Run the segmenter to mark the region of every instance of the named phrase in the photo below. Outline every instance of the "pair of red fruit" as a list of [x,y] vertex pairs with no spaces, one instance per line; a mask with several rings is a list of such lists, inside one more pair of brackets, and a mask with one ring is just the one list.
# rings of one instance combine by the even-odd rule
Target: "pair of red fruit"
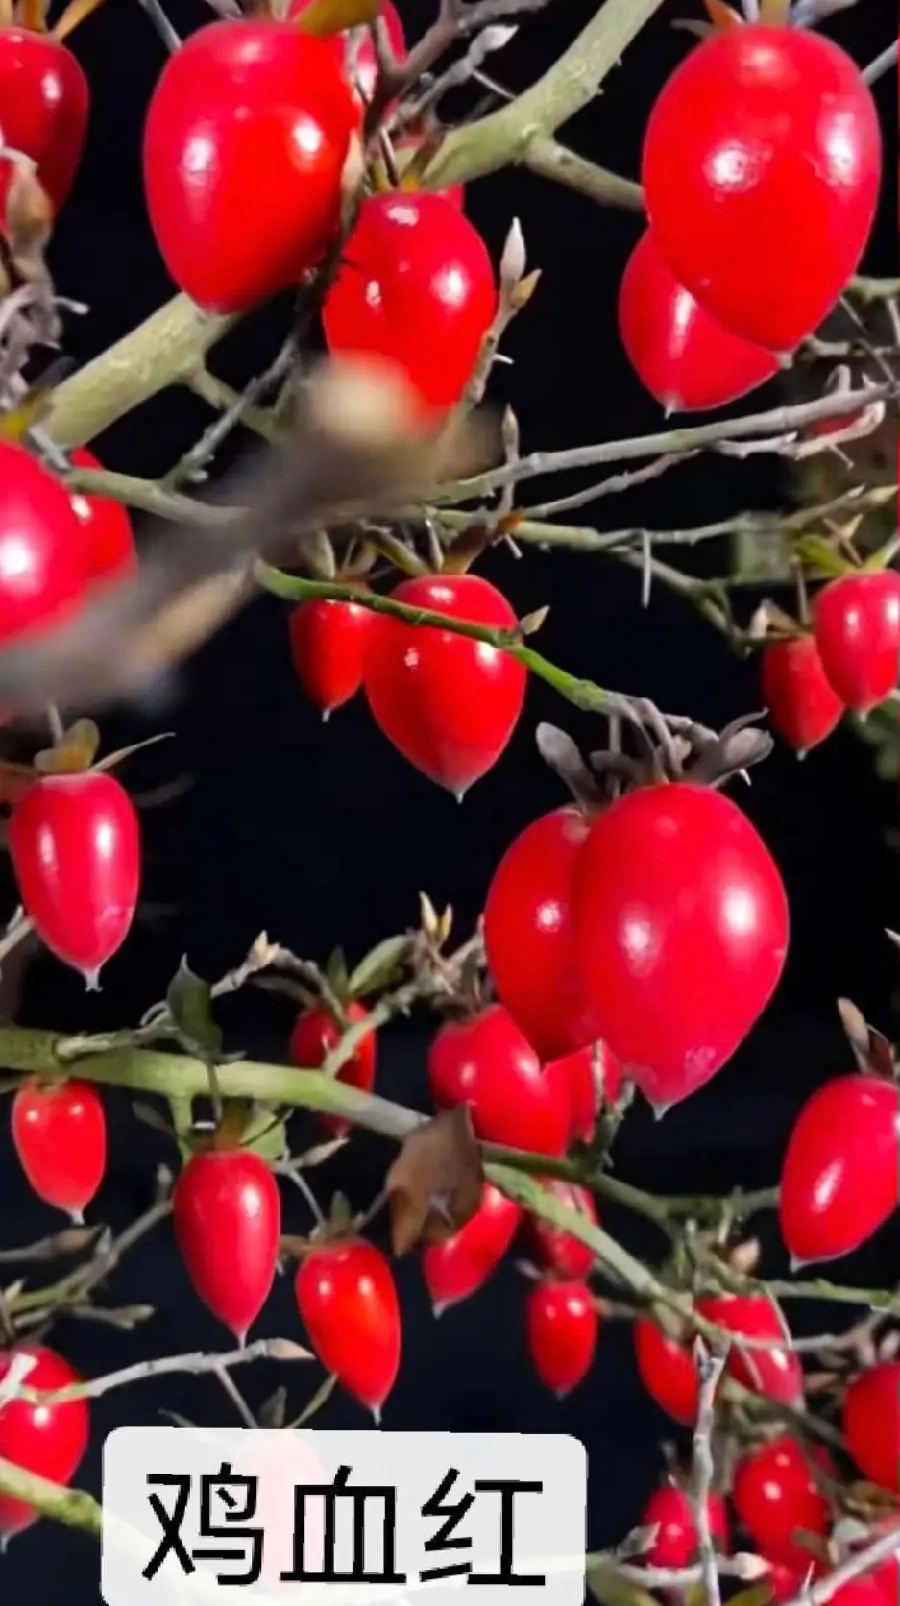
[[741,24],[735,16],[731,25],[694,48],[663,89],[651,113],[644,139],[642,174],[649,228],[629,260],[620,289],[619,326],[625,350],[644,384],[668,410],[710,409],[737,399],[778,372],[778,357],[794,351],[831,311],[860,262],[876,213],[882,166],[882,143],[876,106],[856,64],[831,40],[796,26]]
[[[240,312],[301,281],[305,273],[321,264],[339,234],[342,210],[358,186],[364,101],[375,85],[372,46],[365,43],[355,91],[348,72],[346,40],[309,38],[301,30],[304,5],[294,6],[291,20],[256,19],[215,23],[200,30],[168,61],[151,99],[144,135],[144,178],[149,212],[160,251],[176,283],[204,308],[218,312]],[[343,253],[343,264],[322,305],[325,334],[330,351],[377,358],[399,366],[426,409],[441,412],[456,403],[475,365],[483,336],[496,311],[495,275],[484,243],[460,210],[460,192],[444,195],[399,190],[364,198]],[[403,51],[402,30],[392,6],[383,11],[396,50]]]
[[801,756],[828,738],[848,709],[864,717],[896,690],[900,660],[900,575],[893,569],[848,572],[831,581],[819,592],[813,603],[811,632],[772,644],[762,653],[761,686],[773,727]]

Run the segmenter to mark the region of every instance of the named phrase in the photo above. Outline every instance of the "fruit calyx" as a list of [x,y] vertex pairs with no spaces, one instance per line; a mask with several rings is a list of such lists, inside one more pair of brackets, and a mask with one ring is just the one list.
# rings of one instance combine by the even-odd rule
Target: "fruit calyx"
[[[900,1070],[893,1048],[887,1038],[867,1023],[861,1011],[849,1000],[840,998],[837,1006],[843,1028],[860,1072],[883,1080],[897,1082]],[[900,947],[900,940],[890,933],[893,941]]]
[[[685,717],[663,715],[650,700],[618,696],[610,699],[611,746],[589,753],[586,763],[567,734],[545,723],[538,727],[537,742],[543,759],[566,782],[580,807],[595,811],[610,802],[621,790],[679,782],[715,789],[767,758],[775,745],[770,735],[758,728],[761,712],[743,716],[717,732]],[[620,743],[623,727],[637,733],[644,751],[639,757],[623,752]]]

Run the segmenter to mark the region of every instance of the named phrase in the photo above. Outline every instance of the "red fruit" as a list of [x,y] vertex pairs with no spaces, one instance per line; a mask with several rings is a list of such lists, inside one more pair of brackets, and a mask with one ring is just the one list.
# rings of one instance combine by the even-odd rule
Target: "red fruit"
[[[76,1471],[87,1447],[89,1432],[89,1416],[87,1400],[79,1399],[58,1403],[31,1403],[18,1399],[4,1404],[0,1414],[0,1457],[55,1484],[67,1486]],[[82,1380],[63,1359],[48,1349],[28,1343],[16,1346],[15,1353],[32,1356],[36,1363],[23,1381],[23,1386],[51,1393],[79,1385]],[[0,1493],[0,1537],[5,1540],[21,1532],[38,1520],[39,1514],[32,1506]],[[0,1382],[10,1370],[12,1352],[0,1353]]]
[[[413,626],[387,616],[375,616],[370,627],[363,683],[373,716],[386,737],[415,768],[459,797],[495,764],[508,743],[523,706],[526,681],[525,668],[503,650],[433,626]],[[515,614],[501,594],[485,579],[469,574],[407,578],[391,593],[393,600],[478,624],[507,629],[515,627]]]
[[826,739],[836,729],[845,707],[827,679],[814,636],[806,635],[774,643],[765,649],[761,663],[761,691],[768,710],[770,723],[779,736],[802,757]]
[[271,1291],[275,1276],[281,1228],[281,1206],[277,1181],[264,1161],[250,1150],[235,1149],[194,1154],[185,1164],[173,1193],[173,1222],[177,1244],[194,1289],[213,1315],[232,1331],[241,1346]]
[[525,1306],[526,1338],[529,1353],[541,1382],[560,1398],[568,1394],[586,1375],[593,1361],[599,1329],[599,1320],[590,1291],[582,1282],[547,1282],[534,1283],[528,1293]]
[[900,574],[891,569],[876,572],[854,573],[833,580],[816,596],[813,607],[814,631],[822,665],[831,686],[847,707],[865,715],[897,688],[900,653]]
[[100,970],[122,945],[132,924],[140,883],[140,832],[134,805],[118,781],[109,773],[90,771],[84,773],[44,775],[26,790],[14,808],[9,827],[10,852],[21,899],[43,942],[64,962],[83,972],[89,988],[97,987]]
[[476,364],[483,337],[494,317],[497,301],[493,268],[486,247],[467,218],[443,194],[420,191],[401,193],[395,191],[373,196],[363,202],[353,231],[346,244],[343,265],[323,302],[323,324],[330,351],[377,357],[397,364],[428,409],[446,410],[458,402]]
[[734,1503],[741,1521],[766,1559],[805,1572],[812,1564],[811,1552],[796,1542],[795,1536],[801,1531],[824,1539],[828,1532],[831,1516],[829,1503],[816,1484],[807,1455],[799,1442],[788,1435],[784,1435],[742,1457],[736,1469],[733,1492]]
[[896,1493],[900,1460],[900,1361],[885,1361],[869,1368],[857,1375],[848,1386],[844,1401],[842,1423],[848,1450],[864,1476],[872,1482]]
[[350,700],[362,684],[367,633],[372,617],[370,611],[356,604],[327,600],[304,602],[289,615],[289,633],[292,658],[296,673],[309,698],[322,712],[326,720],[330,713]]
[[469,1105],[474,1129],[480,1139],[554,1157],[564,1154],[568,1143],[570,1116],[567,1082],[549,1067],[543,1070],[535,1054],[502,1005],[493,1005],[467,1020],[444,1022],[432,1040],[428,1057],[428,1078],[431,1095],[438,1109],[464,1102]]
[[[677,1486],[667,1485],[658,1489],[650,1498],[640,1520],[640,1527],[659,1525],[659,1532],[652,1546],[642,1555],[641,1560],[654,1567],[680,1569],[688,1567],[696,1558],[698,1546],[696,1522],[691,1502],[685,1490]],[[710,1492],[706,1501],[711,1534],[725,1553],[729,1548],[729,1526],[726,1504],[718,1494]]]
[[[876,1585],[882,1596],[882,1606],[896,1606],[900,1597],[900,1563],[896,1554],[870,1570],[864,1577]],[[853,1550],[864,1549],[884,1535],[894,1532],[900,1540],[900,1531],[895,1517],[874,1524],[864,1538],[852,1546]],[[878,1606],[873,1602],[870,1606]]]
[[[580,1281],[588,1276],[594,1264],[595,1253],[581,1240],[574,1235],[552,1225],[538,1216],[529,1218],[529,1236],[539,1260],[547,1271],[564,1280]],[[543,1179],[546,1187],[564,1207],[582,1213],[592,1225],[597,1225],[597,1213],[593,1197],[587,1188],[558,1179]]]
[[92,1084],[72,1079],[56,1086],[30,1082],[18,1090],[13,1100],[11,1118],[13,1144],[30,1186],[43,1202],[67,1212],[78,1222],[100,1186],[106,1169],[107,1143],[105,1112],[99,1093]]
[[[802,1568],[788,1566],[766,1557],[767,1571],[764,1579],[771,1588],[773,1600],[777,1606],[792,1600],[801,1592],[810,1569],[814,1563],[813,1555],[809,1553],[808,1564]],[[897,1606],[894,1601],[890,1606]]]
[[816,1091],[802,1108],[790,1136],[782,1172],[780,1195],[781,1230],[787,1248],[796,1262],[815,1262],[845,1255],[860,1247],[888,1218],[897,1206],[900,1157],[897,1126],[900,1121],[900,1097],[896,1083],[870,1075],[850,1075],[835,1079]]
[[394,1279],[388,1261],[377,1248],[361,1240],[328,1243],[311,1251],[302,1261],[296,1274],[295,1291],[299,1311],[311,1344],[326,1370],[336,1376],[341,1385],[377,1417],[398,1376],[401,1354],[401,1315]]
[[735,1051],[765,1007],[782,975],[789,935],[788,903],[780,875],[761,838],[741,810],[719,791],[682,783],[643,787],[623,796],[595,818],[580,854],[573,882],[572,908],[577,962],[602,1036],[658,1111],[678,1102],[709,1081]]
[[513,841],[501,860],[490,885],[484,911],[484,936],[487,962],[500,999],[542,1059],[554,1060],[575,1052],[599,1037],[596,1019],[576,971],[571,906],[573,879],[578,858],[590,829],[590,820],[576,807],[564,807],[535,820]]
[[167,61],[152,97],[144,130],[143,158],[145,189],[153,230],[166,266],[177,284],[204,309],[221,313],[239,312],[300,281],[303,274],[321,260],[339,228],[342,174],[360,111],[343,76],[332,41],[304,37],[290,22],[265,19],[216,22],[199,30]]
[[570,1138],[590,1143],[595,1133],[599,1107],[614,1104],[621,1090],[621,1067],[605,1043],[600,1041],[552,1063],[554,1072],[563,1074],[568,1082],[571,1114]]
[[[775,1349],[747,1348],[742,1352],[733,1346],[728,1355],[727,1372],[746,1387],[777,1401],[796,1407],[802,1403],[804,1383],[802,1365],[798,1356],[788,1347]],[[790,1337],[777,1306],[764,1295],[723,1295],[716,1297],[705,1296],[696,1301],[696,1309],[706,1319],[733,1334],[751,1338],[776,1341],[784,1339],[789,1346]]]
[[873,1576],[864,1576],[849,1581],[837,1589],[830,1599],[839,1606],[883,1606],[883,1593]]
[[[306,1010],[297,1017],[290,1040],[289,1053],[293,1064],[309,1069],[319,1069],[342,1036],[341,1027],[326,1008],[316,1006]],[[377,1057],[377,1035],[374,1030],[362,1036],[352,1054],[337,1073],[336,1080],[364,1091],[371,1091],[375,1080]],[[344,1135],[351,1125],[345,1118],[322,1114],[320,1120],[334,1136]],[[364,1018],[368,1012],[360,1003],[351,1000],[346,1007],[347,1020],[352,1024]]]
[[[76,492],[69,498],[86,534],[88,579],[92,581],[114,577],[120,579],[134,572],[138,566],[131,518],[123,505],[108,498]],[[72,466],[98,471],[103,465],[86,449],[81,446],[68,453]]]
[[700,1397],[696,1369],[690,1351],[665,1334],[650,1319],[640,1318],[634,1324],[635,1353],[639,1372],[646,1389],[659,1406],[677,1421],[687,1426],[694,1426]]
[[649,223],[672,274],[731,332],[774,352],[791,352],[831,311],[862,257],[877,205],[881,172],[881,138],[876,107],[855,63],[831,39],[796,27],[756,26],[721,31],[691,50],[658,97],[646,128],[642,172]]
[[777,359],[769,352],[738,337],[718,323],[672,275],[648,229],[632,252],[621,281],[618,310],[619,330],[625,352],[644,386],[668,412],[707,410],[726,405],[764,383],[780,370]]
[[[394,141],[394,155],[401,178],[406,168],[426,141],[427,135],[410,133]],[[447,201],[460,211],[464,210],[465,198],[465,187],[461,184],[449,186],[438,191]],[[401,181],[400,189],[405,189]]]
[[48,33],[40,34],[21,27],[0,28],[0,125],[3,145],[26,155],[36,163],[36,175],[57,212],[68,197],[82,156],[87,128],[90,92],[83,70],[72,52]]
[[[378,75],[377,57],[370,33],[364,28],[353,42],[347,32],[333,37],[329,41],[342,72],[367,103],[372,99]],[[391,0],[382,0],[378,10],[379,17],[385,26],[392,52],[399,62],[407,54],[401,19]],[[286,14],[289,21],[297,17],[306,10],[312,0],[292,0]]]
[[422,1255],[422,1269],[435,1314],[468,1297],[480,1288],[499,1264],[513,1240],[521,1218],[521,1207],[502,1194],[493,1184],[484,1182],[480,1207],[464,1226],[443,1242],[428,1246]]
[[82,602],[87,584],[87,542],[67,490],[37,460],[18,445],[0,442],[0,641],[6,642],[39,626],[46,626]]

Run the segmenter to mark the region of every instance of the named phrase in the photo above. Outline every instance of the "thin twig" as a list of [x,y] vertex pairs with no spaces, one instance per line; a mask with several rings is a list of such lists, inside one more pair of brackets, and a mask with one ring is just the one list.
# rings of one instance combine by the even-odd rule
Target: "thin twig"
[[22,1399],[37,1404],[56,1404],[78,1399],[96,1399],[114,1390],[150,1379],[181,1373],[197,1376],[209,1374],[220,1376],[232,1367],[262,1360],[295,1361],[312,1359],[312,1354],[290,1339],[259,1339],[249,1346],[220,1354],[197,1352],[151,1359],[106,1375],[53,1391],[36,1390],[23,1381],[8,1398]]
[[726,1363],[726,1352],[711,1352],[699,1337],[694,1344],[694,1356],[699,1384],[698,1412],[693,1437],[693,1469],[691,1497],[706,1606],[720,1606],[718,1563],[710,1525],[709,1502],[715,1471],[712,1447],[717,1389]]

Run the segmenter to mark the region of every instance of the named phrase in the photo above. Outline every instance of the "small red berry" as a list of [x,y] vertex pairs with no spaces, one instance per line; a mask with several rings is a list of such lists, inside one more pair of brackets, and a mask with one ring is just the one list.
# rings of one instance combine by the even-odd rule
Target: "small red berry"
[[[691,1502],[685,1490],[672,1484],[658,1489],[650,1498],[641,1516],[640,1527],[660,1526],[655,1542],[639,1558],[648,1565],[659,1568],[684,1569],[696,1559],[698,1547],[696,1520]],[[707,1510],[711,1535],[725,1553],[729,1548],[729,1525],[726,1505],[721,1496],[711,1491],[707,1498]]]
[[[529,1218],[529,1237],[539,1261],[546,1271],[563,1280],[578,1281],[586,1279],[594,1265],[595,1255],[589,1246],[573,1234],[555,1227],[539,1216]],[[553,1178],[543,1180],[549,1192],[566,1208],[581,1213],[591,1225],[597,1225],[597,1213],[593,1197],[586,1187]]]
[[884,1361],[863,1371],[853,1378],[847,1389],[844,1401],[842,1422],[844,1435],[850,1455],[866,1478],[896,1494],[900,1464],[900,1361]]
[[638,1318],[634,1324],[635,1353],[639,1372],[646,1389],[659,1406],[677,1421],[686,1426],[693,1426],[696,1420],[699,1400],[699,1388],[695,1364],[689,1349],[663,1333],[655,1323],[646,1318]]
[[332,353],[377,357],[398,365],[428,410],[443,411],[458,403],[475,367],[484,336],[495,315],[497,298],[493,266],[485,245],[465,215],[442,194],[423,191],[391,192],[364,199],[344,252],[344,263],[324,300],[322,316],[328,346]]
[[9,831],[10,852],[21,900],[41,939],[63,962],[83,972],[89,988],[97,987],[100,970],[124,943],[132,924],[140,883],[140,830],[134,806],[119,782],[109,773],[89,771],[83,773],[43,775],[26,790],[13,809]]
[[294,669],[308,697],[325,717],[352,698],[362,685],[368,630],[372,617],[371,612],[355,603],[326,600],[302,602],[289,616],[289,638]]
[[[523,707],[526,679],[524,667],[503,650],[438,627],[411,625],[386,615],[372,620],[365,661],[364,684],[370,708],[381,731],[411,765],[459,797],[496,763],[507,745]],[[395,601],[503,630],[514,629],[517,617],[503,596],[482,577],[466,574],[405,579],[391,594]]]
[[502,1006],[493,1004],[468,1020],[444,1022],[432,1040],[428,1057],[428,1078],[431,1095],[438,1109],[468,1103],[475,1133],[483,1140],[546,1155],[561,1156],[567,1148],[570,1123],[568,1083],[550,1068],[542,1068],[532,1049]]
[[477,1291],[498,1266],[513,1240],[521,1218],[521,1206],[504,1196],[492,1183],[484,1183],[479,1208],[466,1224],[444,1241],[427,1247],[422,1256],[423,1273],[435,1315]]
[[0,441],[0,643],[49,624],[74,611],[84,599],[87,583],[87,539],[66,487],[22,447]]
[[[326,1007],[315,1006],[303,1011],[296,1020],[290,1040],[289,1053],[292,1063],[307,1069],[319,1069],[342,1037],[341,1027]],[[374,1030],[362,1036],[350,1057],[337,1072],[337,1081],[368,1092],[374,1087],[377,1062],[377,1035]],[[352,1124],[342,1117],[324,1114],[319,1117],[324,1126],[335,1136],[344,1136]],[[365,1018],[367,1011],[360,1002],[350,1001],[346,1008],[347,1018],[351,1025]]]
[[825,674],[815,636],[805,635],[773,643],[763,651],[761,663],[761,689],[771,725],[778,735],[802,757],[832,734],[844,713],[844,706]]
[[583,1282],[534,1282],[527,1295],[525,1311],[526,1337],[529,1353],[540,1381],[561,1399],[571,1392],[587,1375],[594,1357],[600,1324],[592,1295]]
[[36,175],[57,212],[69,195],[83,154],[89,114],[89,86],[82,68],[68,47],[54,39],[51,33],[40,33],[24,27],[0,28],[0,126],[5,147],[20,152],[36,163]]
[[543,1060],[555,1060],[582,1048],[599,1037],[596,1020],[576,970],[571,905],[574,870],[590,829],[590,820],[576,807],[564,807],[534,821],[510,844],[493,876],[484,908],[484,936],[487,962],[500,999]]
[[649,229],[632,252],[621,281],[618,311],[619,329],[625,352],[643,384],[668,413],[715,409],[734,401],[771,379],[780,369],[773,354],[733,334],[717,322],[671,274]]
[[554,1072],[564,1074],[569,1086],[571,1117],[570,1138],[589,1144],[595,1135],[598,1113],[601,1107],[607,1108],[616,1102],[621,1090],[622,1068],[605,1043],[599,1041],[551,1063]]
[[[0,1411],[0,1457],[57,1485],[68,1485],[77,1470],[87,1447],[89,1431],[88,1401],[80,1398],[60,1403],[31,1403],[19,1398],[5,1403]],[[23,1381],[23,1386],[51,1393],[77,1386],[82,1380],[63,1359],[50,1350],[31,1344],[20,1344],[13,1353],[32,1356],[36,1363]],[[21,1532],[38,1520],[39,1514],[35,1508],[8,1495],[0,1494],[0,1538],[5,1540]],[[13,1352],[0,1353],[0,1382],[8,1374]]]
[[877,205],[883,159],[877,108],[855,62],[823,34],[789,26],[753,26],[721,30],[692,49],[657,98],[645,131],[642,173],[649,223],[671,272],[723,326],[742,338],[775,352],[791,352],[832,309],[863,256]]
[[13,1098],[11,1115],[13,1144],[30,1186],[43,1202],[67,1212],[77,1223],[100,1187],[106,1168],[107,1146],[106,1120],[102,1100],[94,1085],[74,1079],[55,1085],[42,1085],[36,1080],[19,1089]]
[[576,864],[572,895],[574,948],[581,977],[601,1035],[657,1110],[665,1109],[703,1086],[733,1054],[765,1008],[782,974],[790,934],[787,899],[779,872],[761,838],[742,811],[721,792],[686,783],[642,787],[627,793],[595,817]]
[[775,1342],[784,1339],[785,1348],[730,1348],[726,1371],[744,1386],[771,1399],[796,1407],[802,1403],[804,1382],[801,1360],[790,1348],[790,1336],[777,1305],[765,1295],[723,1295],[716,1297],[705,1296],[696,1301],[696,1309],[704,1318],[732,1334]]
[[734,1504],[741,1521],[766,1559],[803,1571],[812,1565],[812,1554],[796,1540],[800,1531],[824,1540],[828,1532],[831,1514],[829,1502],[816,1483],[807,1453],[797,1440],[786,1434],[741,1457],[736,1470],[733,1491]]
[[[71,504],[86,533],[88,580],[95,581],[110,578],[123,579],[137,569],[137,556],[131,519],[125,506],[109,498],[80,492],[71,493]],[[87,449],[80,447],[69,452],[70,462],[76,467],[99,471],[103,465]]]
[[144,183],[151,224],[165,264],[177,285],[205,310],[223,313],[244,311],[273,294],[298,284],[304,273],[319,263],[339,230],[343,172],[359,120],[359,103],[345,80],[333,41],[307,37],[289,22],[267,17],[214,22],[198,30],[169,58],[156,85],[146,119],[143,144]]
[[388,1261],[378,1249],[360,1239],[325,1244],[310,1251],[301,1262],[295,1278],[295,1291],[299,1312],[311,1344],[325,1369],[336,1376],[342,1386],[377,1417],[396,1380],[401,1360],[401,1315],[394,1279]]
[[862,1074],[837,1078],[816,1091],[804,1105],[791,1132],[782,1172],[780,1195],[780,1223],[785,1244],[795,1262],[806,1263],[832,1259],[858,1249],[891,1215],[898,1205],[900,1094],[895,1082]]
[[251,1151],[237,1149],[194,1154],[185,1164],[173,1192],[173,1224],[178,1247],[194,1289],[216,1318],[232,1331],[241,1346],[269,1296],[275,1276],[281,1229],[280,1195],[275,1177],[262,1159]]
[[847,707],[865,715],[897,688],[900,656],[900,574],[891,569],[874,572],[848,574],[830,582],[816,597],[812,608],[815,637],[824,671],[833,689]]

